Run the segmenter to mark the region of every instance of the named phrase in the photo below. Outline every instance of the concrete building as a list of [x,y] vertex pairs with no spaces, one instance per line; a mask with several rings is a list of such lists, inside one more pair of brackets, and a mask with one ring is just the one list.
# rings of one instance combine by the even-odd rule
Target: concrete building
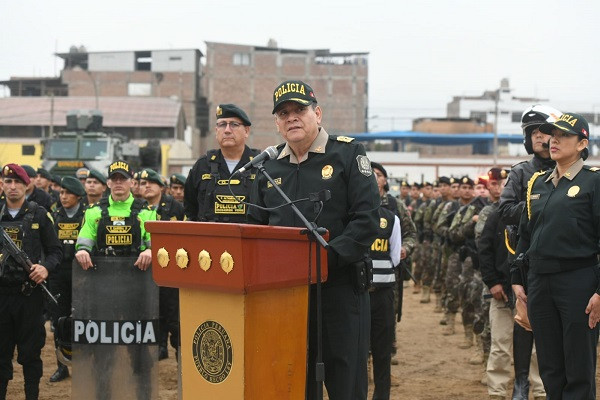
[[[247,112],[252,122],[252,131],[249,145],[260,149],[283,142],[277,131],[271,111],[273,105],[272,94],[277,85],[284,80],[299,79],[309,84],[315,92],[319,105],[323,108],[324,114],[322,124],[330,134],[339,134],[363,132],[367,131],[368,91],[368,53],[333,53],[326,49],[320,50],[303,50],[279,48],[272,39],[267,46],[242,45],[213,42],[206,42],[206,61],[205,72],[201,85],[204,89],[209,108],[209,126],[213,127],[215,123],[215,110],[219,103],[235,103]],[[214,135],[208,135],[207,148],[216,147]]]

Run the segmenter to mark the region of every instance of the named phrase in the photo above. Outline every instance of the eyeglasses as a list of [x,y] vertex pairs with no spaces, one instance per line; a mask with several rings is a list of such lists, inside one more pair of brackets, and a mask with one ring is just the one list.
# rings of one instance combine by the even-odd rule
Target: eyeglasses
[[234,121],[230,121],[228,122],[220,122],[216,124],[216,127],[219,129],[226,129],[228,125],[229,125],[232,130],[240,127],[243,125],[239,123]]

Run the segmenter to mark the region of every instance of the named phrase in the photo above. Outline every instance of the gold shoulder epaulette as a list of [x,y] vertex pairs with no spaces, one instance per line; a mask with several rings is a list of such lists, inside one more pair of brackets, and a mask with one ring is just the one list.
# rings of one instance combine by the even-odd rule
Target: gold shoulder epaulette
[[599,171],[600,169],[600,168],[596,167],[590,167],[589,170],[595,172]]
[[533,174],[533,175],[528,182],[527,191],[527,195],[526,199],[527,205],[528,219],[531,219],[531,194],[533,186],[535,181],[539,176],[543,175],[548,171],[544,171],[542,172],[537,172]]
[[355,138],[353,138],[346,136],[337,136],[337,141],[348,143],[349,143],[355,140]]

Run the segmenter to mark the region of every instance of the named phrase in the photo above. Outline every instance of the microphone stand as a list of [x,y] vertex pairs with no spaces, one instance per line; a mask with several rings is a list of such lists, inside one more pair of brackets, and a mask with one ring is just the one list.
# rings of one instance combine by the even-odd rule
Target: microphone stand
[[[317,227],[315,223],[309,222],[296,206],[276,183],[266,171],[262,162],[255,166],[267,179],[284,200],[288,204],[289,204],[294,212],[300,219],[307,229],[300,232],[307,235],[310,241],[317,241],[316,264],[316,272],[317,276],[316,289],[317,330],[317,352],[315,369],[316,379],[317,399],[323,400],[324,365],[322,351],[322,308],[321,303],[322,295],[321,293],[322,289],[321,254],[318,244],[325,249],[329,248],[328,243],[323,239],[322,234],[326,233],[326,229]],[[309,291],[309,300],[310,298],[310,289]]]

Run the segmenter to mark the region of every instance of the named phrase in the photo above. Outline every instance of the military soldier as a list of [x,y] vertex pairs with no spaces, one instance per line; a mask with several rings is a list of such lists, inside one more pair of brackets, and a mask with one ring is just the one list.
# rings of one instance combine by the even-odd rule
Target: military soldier
[[84,167],[77,169],[76,174],[75,172],[75,177],[80,180],[80,181],[84,186],[85,188],[85,183],[87,178],[89,174],[89,169]]
[[172,195],[174,199],[182,204],[184,203],[184,188],[186,180],[185,176],[181,174],[172,174],[169,181],[169,189],[170,195]]
[[[2,170],[3,186],[6,197],[5,207],[0,215],[0,225],[20,249],[26,253],[33,264],[29,270],[29,274],[10,256],[3,255],[0,265],[0,399],[5,400],[8,383],[13,377],[13,368],[12,364],[15,347],[17,348],[17,362],[23,366],[25,398],[35,400],[39,397],[39,382],[43,372],[41,350],[45,343],[42,290],[35,285],[42,283],[61,261],[61,247],[52,225],[52,219],[44,208],[31,201],[27,201],[25,195],[27,187],[30,183],[30,178],[21,166],[14,164],[7,164]],[[41,262],[43,252],[45,258]]]
[[[474,335],[473,329],[474,317],[473,290],[474,271],[477,265],[477,260],[476,248],[474,238],[474,228],[477,221],[479,212],[489,203],[486,197],[477,196],[466,206],[461,207],[457,213],[457,216],[461,216],[460,221],[454,220],[448,232],[450,240],[458,249],[459,257],[460,271],[458,290],[460,305],[462,312],[462,320],[465,334],[463,343],[458,347],[463,348],[472,348]],[[476,293],[479,295],[481,290]]]
[[[173,196],[162,194],[162,189],[165,185],[159,174],[151,169],[145,169],[140,172],[140,190],[151,209],[156,210],[156,220],[163,220],[180,221],[184,220],[184,214],[183,205],[174,199]],[[163,287],[159,287],[159,304],[160,326],[159,349],[159,361],[168,357],[167,340],[170,332],[170,342],[177,355],[179,344],[179,297],[177,288]]]
[[[450,206],[445,210],[448,204],[456,204],[451,197],[451,185],[455,179],[443,176],[438,179],[438,184],[440,192],[440,200],[435,209],[431,218],[431,229],[433,233],[433,239],[432,243],[434,256],[433,258],[435,270],[432,286],[436,299],[436,305],[434,311],[438,313],[443,311],[442,299],[443,297],[445,276],[447,265],[447,256],[444,258],[444,244],[445,240],[444,235],[438,232],[440,225],[444,223],[447,215],[451,211]],[[439,222],[443,214],[443,221]]]
[[237,170],[246,164],[255,156],[259,154],[258,150],[249,148],[246,143],[249,136],[251,123],[246,113],[240,108],[233,104],[222,104],[217,107],[216,116],[216,137],[219,144],[219,149],[210,150],[198,160],[190,171],[185,184],[184,197],[185,214],[189,220],[198,221],[232,222],[241,223],[245,222],[247,209],[245,204],[240,204],[230,192],[230,187],[237,198],[247,199],[255,175],[252,170],[246,171],[229,182],[229,177]]
[[410,194],[410,186],[406,180],[402,179],[399,183],[400,188],[399,199],[399,200],[403,202],[406,207],[410,206],[411,201]]
[[[422,292],[421,303],[430,303],[430,293],[436,270],[437,256],[436,247],[432,245],[434,237],[433,228],[433,217],[438,206],[442,200],[440,196],[434,196],[436,190],[432,190],[432,196],[427,201],[422,204],[420,209],[423,209],[422,226],[422,237],[421,250]],[[438,188],[438,195],[439,193],[438,182],[435,182],[432,189]]]
[[[71,315],[72,269],[72,263],[74,258],[76,241],[82,222],[85,209],[81,201],[85,193],[84,187],[77,178],[68,176],[61,180],[60,206],[53,212],[54,226],[62,246],[63,255],[62,260],[54,274],[50,277],[49,282],[52,292],[60,294],[58,298],[58,308],[52,314],[52,323],[55,328],[60,317],[67,317]],[[69,376],[68,367],[57,360],[58,368],[50,378],[50,382],[62,381]],[[58,339],[55,335],[55,346],[58,346]]]
[[[275,179],[281,181],[280,188],[294,200],[308,197],[309,193],[327,189],[331,192],[331,200],[324,203],[322,209],[318,209],[310,202],[297,202],[297,206],[306,218],[329,230],[328,277],[322,289],[323,351],[325,383],[330,400],[367,399],[367,367],[370,309],[365,276],[367,272],[366,255],[377,234],[379,218],[380,198],[372,168],[362,145],[353,143],[353,139],[342,136],[329,136],[321,125],[322,111],[310,86],[300,81],[288,81],[279,85],[273,94],[275,122],[286,143],[278,146],[278,158],[264,164],[265,170]],[[268,185],[265,177],[258,175],[252,187],[251,202],[266,207],[276,207],[266,211],[251,207],[248,213],[248,222],[284,226],[299,226],[300,221],[289,207],[278,207],[282,202],[280,195]],[[315,362],[317,353],[316,340],[316,288],[311,287],[307,384],[307,399],[313,399],[317,397]]]
[[[473,180],[466,176],[459,179],[460,185],[459,190],[461,207],[455,213],[447,230],[439,229],[439,231],[445,233],[449,247],[448,265],[446,279],[446,288],[447,292],[445,321],[447,326],[443,333],[445,335],[451,335],[455,333],[455,317],[460,307],[460,278],[462,267],[459,254],[460,248],[464,242],[464,238],[453,236],[452,232],[457,230],[460,226],[469,204],[473,198],[474,194],[473,188],[474,184]],[[472,328],[470,327],[466,330],[472,332]],[[468,319],[462,323],[469,323]]]
[[42,168],[37,168],[37,175],[35,179],[34,183],[36,187],[42,189],[50,195],[52,204],[56,204],[58,207],[59,197],[59,192],[52,189],[51,185],[52,183],[52,176],[47,170]]
[[414,255],[414,268],[413,273],[416,281],[413,291],[414,294],[419,293],[421,290],[423,270],[428,260],[429,254],[428,256],[430,242],[429,238],[425,236],[423,224],[425,211],[428,205],[432,195],[432,184],[428,182],[425,182],[421,184],[416,184],[420,190],[420,196],[417,201],[413,202],[411,205],[413,208],[413,220],[417,229],[418,235],[418,245]]
[[50,195],[45,191],[35,186],[35,181],[37,177],[37,173],[35,169],[28,165],[23,165],[22,167],[26,172],[30,179],[29,183],[26,190],[26,197],[27,201],[34,201],[39,205],[43,207],[48,211],[52,211],[53,204]]
[[98,203],[103,196],[105,195],[107,187],[107,182],[105,176],[100,172],[94,169],[88,170],[88,175],[84,183],[85,190],[86,192],[86,196],[82,198],[82,204],[86,207]]

